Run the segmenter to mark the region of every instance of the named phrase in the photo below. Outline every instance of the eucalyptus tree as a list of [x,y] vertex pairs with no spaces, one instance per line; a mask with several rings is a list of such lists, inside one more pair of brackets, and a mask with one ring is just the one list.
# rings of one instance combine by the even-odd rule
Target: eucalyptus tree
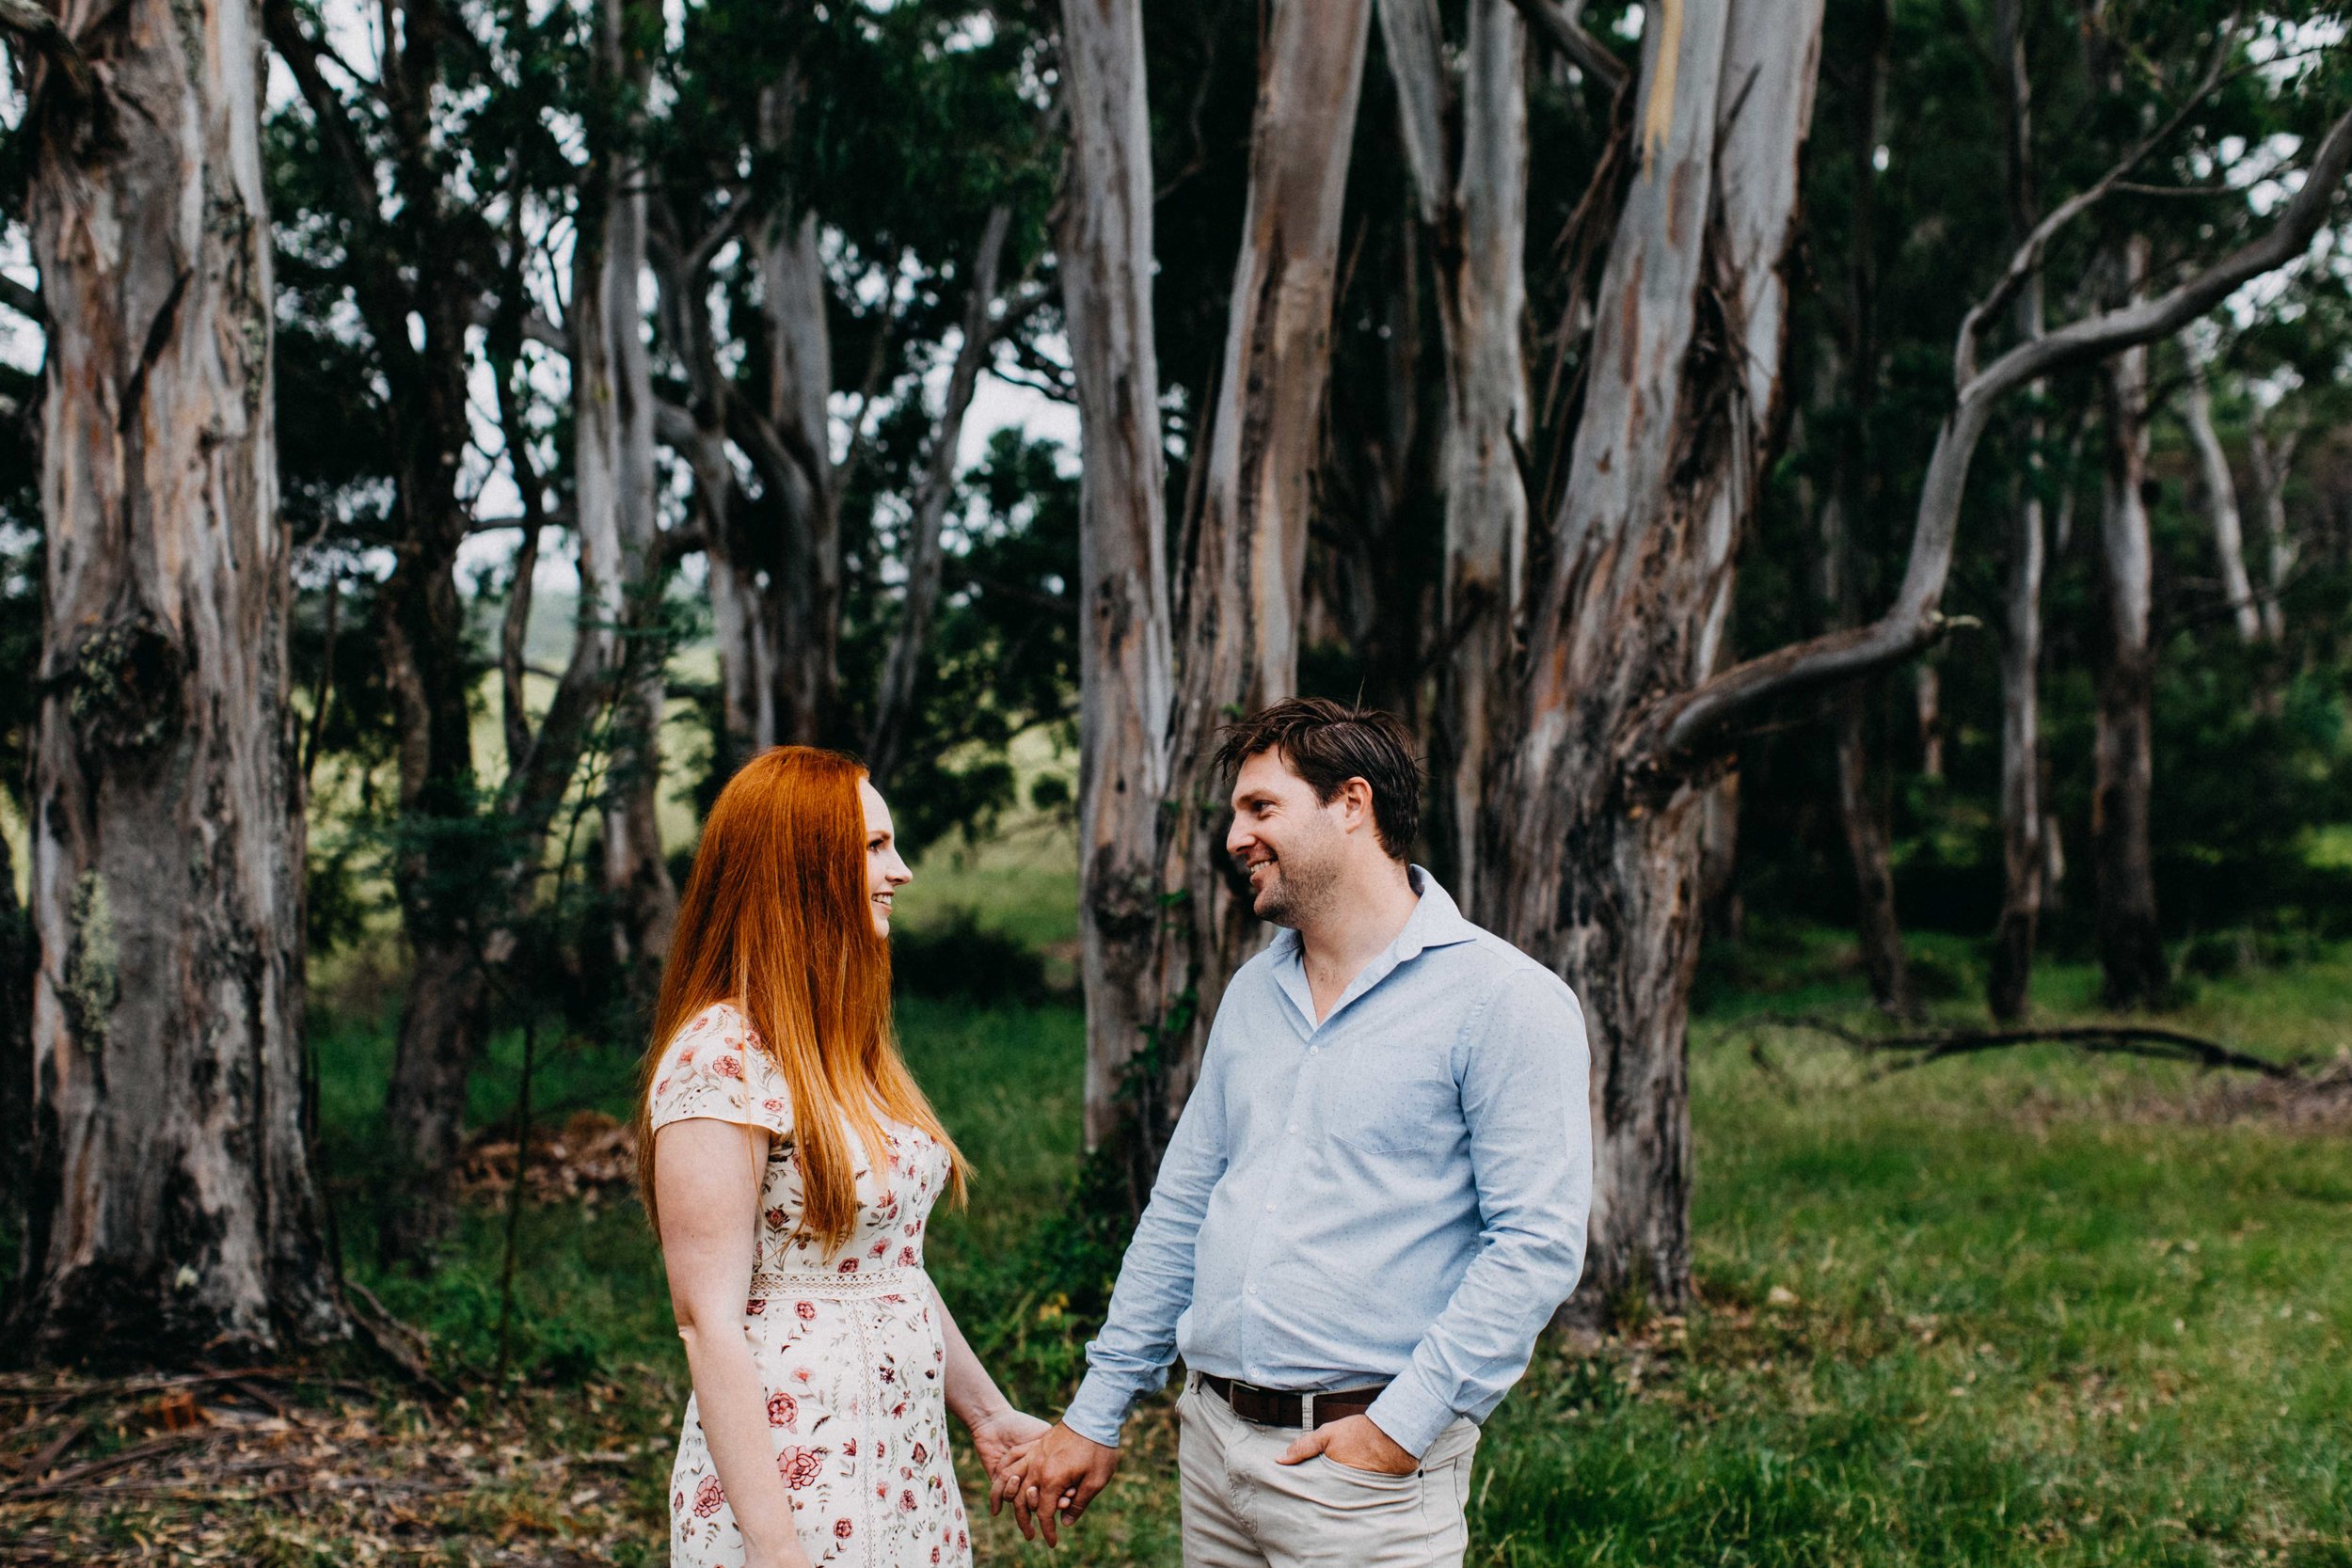
[[303,824],[286,690],[290,533],[278,509],[272,388],[273,270],[260,132],[263,51],[254,8],[243,0],[174,8],[141,2],[121,8],[11,8],[0,28],[24,70],[29,221],[45,347],[40,444],[46,601],[30,831],[32,910],[43,953],[31,1005],[32,1119],[24,1259],[8,1318],[17,1351],[40,1358],[172,1361],[262,1353],[348,1336],[351,1325],[325,1239],[305,1128]]

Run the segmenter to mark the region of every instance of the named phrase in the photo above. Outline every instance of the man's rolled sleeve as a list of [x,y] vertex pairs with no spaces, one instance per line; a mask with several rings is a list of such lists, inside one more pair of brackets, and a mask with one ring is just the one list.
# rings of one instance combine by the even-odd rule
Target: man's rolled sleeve
[[1480,1250],[1407,1365],[1367,1412],[1375,1424],[1400,1446],[1418,1455],[1458,1416],[1483,1419],[1524,1372],[1537,1337],[1581,1275],[1592,1180],[1592,1145],[1588,1099],[1589,1050],[1581,1007],[1557,977],[1531,966],[1506,976],[1486,1006],[1470,1021],[1459,1053],[1458,1079],[1481,1221]]
[[1124,1257],[1102,1331],[1086,1348],[1089,1370],[1061,1420],[1080,1435],[1106,1447],[1117,1447],[1123,1420],[1136,1401],[1162,1386],[1176,1354],[1177,1323],[1191,1302],[1198,1234],[1212,1193],[1228,1164],[1218,1036],[1214,1026],[1200,1078],[1169,1139],[1147,1206]]

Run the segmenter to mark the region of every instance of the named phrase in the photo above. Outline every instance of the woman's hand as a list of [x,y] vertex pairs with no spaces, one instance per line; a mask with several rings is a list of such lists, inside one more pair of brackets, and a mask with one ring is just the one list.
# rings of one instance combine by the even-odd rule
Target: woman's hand
[[975,1449],[993,1484],[1007,1463],[1021,1449],[1049,1429],[1051,1423],[1009,1406],[970,1427]]

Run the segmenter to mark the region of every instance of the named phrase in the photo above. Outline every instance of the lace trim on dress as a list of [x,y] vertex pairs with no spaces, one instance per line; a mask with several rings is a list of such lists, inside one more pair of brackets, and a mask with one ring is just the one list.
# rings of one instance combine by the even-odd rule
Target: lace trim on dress
[[920,1293],[928,1288],[928,1277],[923,1268],[899,1266],[847,1273],[816,1270],[759,1271],[752,1276],[750,1294],[754,1297],[797,1296],[827,1300],[855,1300]]

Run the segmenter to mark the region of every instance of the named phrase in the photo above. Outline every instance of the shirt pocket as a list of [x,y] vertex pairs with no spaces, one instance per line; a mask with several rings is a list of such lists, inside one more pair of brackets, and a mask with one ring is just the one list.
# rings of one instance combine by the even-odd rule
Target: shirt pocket
[[1326,1108],[1326,1126],[1337,1140],[1364,1152],[1385,1154],[1433,1151],[1451,1147],[1461,1130],[1459,1090],[1440,1061],[1386,1054],[1334,1076]]

